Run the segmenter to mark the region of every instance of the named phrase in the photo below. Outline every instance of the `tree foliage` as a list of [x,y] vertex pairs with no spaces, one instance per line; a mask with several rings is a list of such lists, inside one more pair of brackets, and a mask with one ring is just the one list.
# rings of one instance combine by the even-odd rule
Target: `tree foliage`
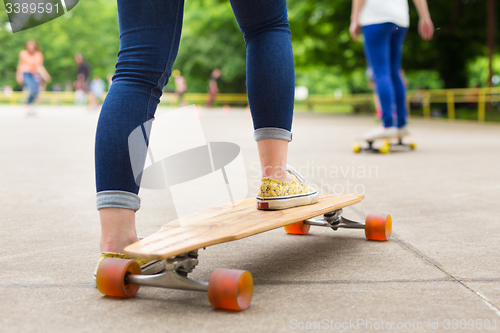
[[[40,26],[14,34],[6,28],[7,18],[4,11],[0,19],[0,85],[15,85],[15,72],[19,54],[27,40],[34,39],[42,46],[45,59],[45,66],[53,78],[53,82],[64,86],[74,80],[76,67],[73,57],[75,53],[81,52],[92,66],[93,74],[105,78],[108,73],[113,73],[119,44],[116,2],[108,0],[82,1],[68,14]],[[403,66],[412,85],[418,84],[430,86],[465,87],[472,82],[487,83],[474,79],[470,75],[484,75],[484,61],[476,61],[486,55],[486,0],[434,0],[429,3],[432,18],[437,29],[434,39],[430,42],[422,41],[417,32],[418,16],[414,6],[410,5],[411,24],[404,47]],[[348,33],[350,20],[351,0],[288,0],[289,16],[296,67],[297,85],[307,85],[311,93],[329,93],[339,88],[346,92],[366,91],[365,62],[362,44],[353,42]],[[189,92],[205,92],[211,71],[217,67],[222,69],[220,87],[222,92],[245,92],[245,45],[228,0],[199,0],[186,2],[184,24],[179,53],[173,68],[180,69],[187,81]],[[497,4],[497,17],[500,17],[500,4]],[[167,88],[174,88],[171,81]],[[500,34],[496,34],[499,45]]]
[[0,85],[15,85],[15,73],[17,66],[19,53],[24,47],[26,41],[33,39],[41,46],[45,60],[44,64],[52,78],[52,83],[60,83],[63,87],[68,83],[72,83],[75,78],[76,66],[74,60],[74,53],[82,53],[92,66],[93,74],[105,78],[108,73],[113,73],[119,44],[118,37],[118,24],[116,12],[116,3],[108,0],[94,0],[92,1],[82,1],[71,11],[65,15],[54,20],[34,28],[13,34],[7,27],[7,16],[0,16]]

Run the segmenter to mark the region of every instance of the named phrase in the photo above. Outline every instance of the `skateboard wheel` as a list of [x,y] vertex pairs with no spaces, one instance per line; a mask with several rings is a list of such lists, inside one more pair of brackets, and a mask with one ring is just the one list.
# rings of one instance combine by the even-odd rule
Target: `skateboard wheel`
[[383,146],[379,149],[379,152],[382,154],[388,154],[390,151],[390,147],[389,145],[385,145]]
[[210,302],[213,307],[222,309],[238,311],[242,311],[248,308],[252,299],[253,289],[253,279],[250,272],[241,270],[223,269],[216,269],[211,275],[208,287],[208,297]]
[[308,234],[308,233],[310,229],[310,225],[306,225],[303,221],[295,223],[286,226],[284,227],[286,232],[289,234],[304,235]]
[[366,238],[370,240],[385,241],[389,240],[391,236],[392,230],[392,219],[390,215],[378,214],[370,214],[366,216],[365,225],[365,234]]
[[356,153],[360,153],[361,151],[361,146],[357,144],[356,143],[353,147],[353,152]]
[[115,258],[105,258],[99,265],[96,277],[96,284],[98,289],[102,294],[110,296],[126,298],[134,297],[138,291],[140,286],[135,284],[131,284],[127,282],[127,275],[132,274],[141,275],[141,269],[138,263],[133,260],[127,260]]
[[416,143],[415,142],[411,142],[409,145],[409,146],[411,150],[415,150],[416,148]]

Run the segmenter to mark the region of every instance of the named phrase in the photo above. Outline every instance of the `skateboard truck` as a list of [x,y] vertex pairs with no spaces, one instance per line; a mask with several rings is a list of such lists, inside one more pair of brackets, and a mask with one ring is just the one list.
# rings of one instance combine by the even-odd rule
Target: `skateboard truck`
[[353,221],[345,218],[341,215],[343,210],[339,208],[339,210],[324,214],[323,218],[317,217],[308,219],[304,221],[305,226],[306,225],[329,227],[336,231],[338,228],[359,229],[364,229],[366,224],[359,222]]
[[251,302],[253,286],[253,280],[251,275],[248,271],[229,269],[217,269],[212,272],[209,282],[198,281],[188,278],[187,274],[191,272],[198,263],[198,250],[190,252],[166,259],[163,272],[152,275],[142,275],[140,266],[136,261],[113,258],[105,258],[99,266],[96,278],[97,288],[105,294],[111,296],[129,298],[134,296],[141,286],[159,287],[164,288],[207,292],[210,303],[217,308],[240,311],[246,309]]
[[368,214],[364,223],[351,220],[342,216],[342,209],[338,209],[324,214],[321,218],[321,216],[311,218],[285,226],[285,230],[288,234],[303,235],[308,234],[311,226],[329,227],[335,231],[340,228],[353,229],[364,229],[366,238],[369,240],[386,241],[390,239],[392,227],[392,220],[390,215],[374,214]]
[[208,282],[197,281],[188,278],[187,273],[191,272],[199,262],[197,258],[197,250],[171,258],[165,260],[165,268],[163,272],[153,275],[141,275],[131,274],[127,277],[128,283],[141,285],[185,290],[208,291]]

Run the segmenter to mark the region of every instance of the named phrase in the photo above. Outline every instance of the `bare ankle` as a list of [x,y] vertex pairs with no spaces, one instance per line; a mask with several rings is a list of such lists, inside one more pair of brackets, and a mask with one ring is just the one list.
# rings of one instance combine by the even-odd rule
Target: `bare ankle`
[[292,178],[286,169],[288,145],[288,141],[279,139],[265,139],[257,141],[263,177],[268,177],[279,181],[286,182],[292,181]]
[[125,247],[137,241],[138,241],[135,225],[135,213],[133,210],[120,208],[104,208],[99,210],[101,222],[101,239],[100,244],[101,252],[111,252],[122,253]]
[[276,180],[287,183],[292,181],[293,180],[291,176],[286,169],[286,167],[272,167],[268,166],[262,168],[263,177],[267,177]]
[[100,246],[101,252],[106,252],[123,253],[125,247],[138,241],[138,237],[129,237],[121,239],[116,237],[109,237],[105,238],[104,236],[101,236]]

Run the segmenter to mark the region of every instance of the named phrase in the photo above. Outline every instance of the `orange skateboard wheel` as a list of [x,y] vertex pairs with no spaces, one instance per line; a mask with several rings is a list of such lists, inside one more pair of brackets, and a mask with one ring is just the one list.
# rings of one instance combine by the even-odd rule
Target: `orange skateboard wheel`
[[308,233],[310,229],[310,225],[306,225],[303,221],[295,223],[286,226],[284,227],[286,232],[289,234],[299,234],[303,235],[308,234]]
[[140,286],[136,284],[131,284],[126,281],[127,275],[132,274],[141,275],[141,269],[137,261],[114,258],[105,258],[100,264],[96,276],[96,284],[98,289],[102,294],[110,296],[126,298],[134,297],[138,291]]
[[392,219],[390,215],[380,214],[368,214],[365,221],[365,234],[366,238],[370,240],[385,241],[389,240],[391,236],[392,230]]
[[250,304],[253,292],[253,279],[250,272],[241,270],[223,269],[216,269],[211,275],[208,287],[208,295],[211,305],[216,308],[238,311],[242,311],[248,308]]

